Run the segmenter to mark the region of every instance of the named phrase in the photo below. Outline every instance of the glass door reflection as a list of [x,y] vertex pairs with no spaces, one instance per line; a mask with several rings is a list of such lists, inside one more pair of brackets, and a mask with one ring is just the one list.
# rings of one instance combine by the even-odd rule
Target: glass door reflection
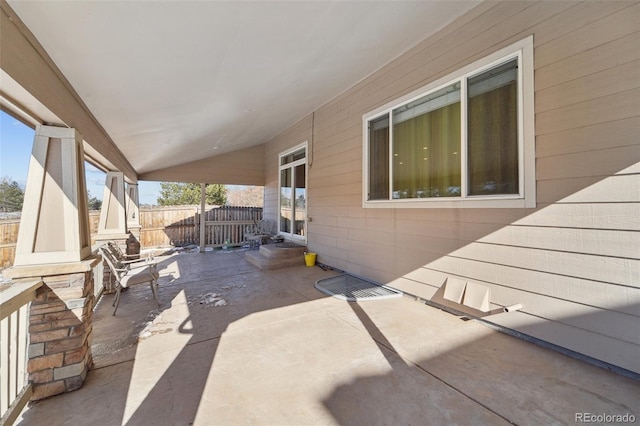
[[280,189],[280,232],[287,233],[291,233],[292,205],[291,199],[292,189],[292,178],[291,167],[281,170],[280,182],[281,180]]
[[300,146],[287,152],[281,154],[279,160],[280,164],[279,169],[280,173],[279,180],[279,233],[288,238],[306,240],[307,229],[307,201],[308,195],[306,185],[306,170],[307,166],[306,157],[306,146]]
[[302,164],[294,167],[294,176],[295,198],[293,217],[295,218],[294,222],[295,226],[294,225],[293,233],[304,237],[306,234],[306,164]]

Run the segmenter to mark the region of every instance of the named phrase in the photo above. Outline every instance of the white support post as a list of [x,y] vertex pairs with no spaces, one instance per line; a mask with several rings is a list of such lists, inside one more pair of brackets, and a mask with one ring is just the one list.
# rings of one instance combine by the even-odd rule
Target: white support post
[[126,204],[127,226],[140,226],[139,213],[139,201],[138,184],[127,183],[125,196],[126,198]]
[[[92,256],[84,162],[83,139],[75,129],[38,125],[36,129],[26,188],[14,266],[3,271],[3,275],[11,279],[33,278],[42,283],[37,289],[24,320],[28,327],[30,346],[21,353],[29,357],[26,370],[33,392],[28,397],[35,400],[78,389],[82,386],[92,363],[91,339],[94,301],[93,269],[101,258]],[[32,351],[36,345],[41,349]]]
[[14,266],[18,267],[30,265],[49,264],[81,261],[91,254],[88,207],[85,177],[83,142],[82,136],[74,129],[39,125],[36,129],[25,193],[21,222],[17,243]]
[[106,175],[102,206],[101,211],[97,239],[102,240],[128,238],[127,221],[127,217],[125,209],[125,198],[124,175],[122,172],[110,171]]
[[206,184],[201,182],[201,207],[200,212],[201,210],[200,219],[200,251],[201,253],[205,251],[206,242],[205,241],[205,212]]
[[127,183],[125,195],[126,205],[127,227],[129,231],[133,234],[136,239],[140,240],[141,226],[140,222],[139,199],[138,184],[131,183]]

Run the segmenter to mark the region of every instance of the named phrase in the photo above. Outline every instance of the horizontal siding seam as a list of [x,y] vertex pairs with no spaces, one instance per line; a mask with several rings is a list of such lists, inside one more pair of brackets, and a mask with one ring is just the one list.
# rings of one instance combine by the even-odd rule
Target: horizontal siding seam
[[556,202],[545,204],[538,204],[539,210],[542,210],[543,208],[558,205],[604,205],[608,204],[621,205],[627,205],[625,204],[634,205],[640,203],[636,201],[627,201],[615,202],[611,201],[601,202],[594,201],[572,202],[566,202],[556,201]]
[[[628,56],[625,57],[630,59],[627,61],[611,63],[611,66],[607,68],[599,69],[593,72],[586,74],[580,75],[579,77],[568,79],[563,81],[559,81],[558,83],[538,89],[535,89],[535,93],[537,93],[553,89],[566,84],[584,79],[612,70],[624,65],[638,61],[639,59]],[[535,71],[543,70],[550,65],[546,65],[539,68],[536,68]],[[587,50],[579,53],[580,54],[587,52],[592,49]],[[606,43],[597,47],[601,47],[609,43]],[[633,35],[640,33],[640,31],[632,34]],[[618,39],[611,42],[612,43],[620,39]],[[535,80],[534,82],[534,89],[535,87]],[[563,60],[567,58],[563,58]]]
[[[626,176],[636,176],[640,175],[639,173],[635,172],[631,172],[627,173],[620,173],[604,175],[575,176],[544,179],[537,179],[536,182],[548,182],[572,180],[578,179],[589,178],[596,178],[602,180],[609,178],[621,177]],[[557,201],[552,204],[587,204],[584,202],[565,202]],[[617,201],[608,201],[602,202],[590,201],[589,204],[594,203],[594,204],[601,203],[620,203]],[[622,201],[622,203],[636,203],[633,201]],[[574,155],[572,154],[566,154],[569,155]]]
[[[558,60],[544,64],[542,67],[548,66],[575,56],[589,51],[605,45],[609,43],[617,41],[629,36],[631,36],[637,33],[637,31],[632,31],[618,37],[614,39],[609,40],[587,48],[575,53],[565,56],[560,57]],[[636,5],[633,5],[621,10],[618,10],[614,13],[602,18],[598,20],[606,19],[614,14],[620,13],[624,10]],[[592,25],[599,21],[592,21],[586,25],[572,31],[572,33],[584,28],[589,25]],[[538,45],[534,48],[539,48],[544,45]],[[547,44],[552,41],[550,41],[543,44]],[[534,53],[534,61],[535,59],[535,51]],[[562,35],[566,36],[567,34]],[[534,65],[535,68],[535,62]]]
[[[640,232],[636,230],[632,229],[612,228],[602,228],[590,227],[576,226],[544,225],[533,225],[527,224],[523,225],[515,224],[509,224],[509,226],[519,226],[534,227],[554,229],[565,229],[584,230],[586,229],[590,231],[606,231],[629,232]],[[584,204],[590,204],[589,202]]]
[[483,264],[500,266],[507,268],[512,268],[527,271],[552,275],[555,276],[560,276],[568,278],[584,280],[602,284],[611,285],[633,289],[639,289],[640,287],[636,287],[631,285],[604,281],[572,275],[565,274],[557,272],[552,272],[536,269],[523,267],[500,263],[481,260],[460,256],[452,255],[450,254],[445,256],[455,259],[458,259],[481,263]]
[[[586,153],[605,152],[614,149],[631,147],[638,146],[640,147],[640,142],[635,142],[627,144],[612,147],[593,149],[589,149],[577,151],[568,152],[559,154],[543,155],[538,155],[536,152],[536,159],[564,157],[565,156],[573,156],[579,154]],[[593,177],[609,177],[609,175],[594,175]],[[632,175],[638,173],[624,173],[624,175]],[[616,120],[617,121],[623,121],[629,118],[624,118],[626,119]],[[537,181],[541,181],[546,180],[544,179],[537,179]],[[547,180],[555,180],[557,179],[545,179]],[[567,178],[561,178],[564,179],[569,179]]]
[[[586,50],[569,57],[565,57],[551,64],[547,64],[539,66],[534,64],[536,73],[539,73],[536,77],[537,84],[533,83],[536,91],[541,91],[553,86],[548,86],[549,82],[546,82],[547,85],[541,84],[539,75],[543,75],[542,80],[549,80],[549,76],[544,77],[547,72],[557,78],[556,74],[558,69],[575,68],[575,63],[587,62],[588,66],[593,66],[594,62],[593,57],[604,54],[618,53],[613,55],[614,59],[608,59],[607,63],[625,65],[638,59],[640,52],[635,52],[631,55],[627,54],[622,55],[618,54],[622,49],[617,44],[636,46],[637,42],[636,39],[639,38],[640,32],[635,32],[617,39]],[[596,72],[600,69],[596,67]],[[565,83],[562,81],[558,84]]]
[[[614,336],[602,333],[594,330],[576,326],[576,325],[558,320],[553,319],[540,316],[541,315],[532,314],[527,312],[523,312],[524,314],[541,319],[547,322],[557,323],[565,326],[570,327],[590,333],[602,336],[611,339],[638,347],[640,351],[640,344],[624,339],[619,338]],[[486,321],[490,321],[491,319],[481,318]],[[613,312],[620,313],[615,311]]]
[[[571,107],[589,103],[603,99],[618,96],[622,94],[637,92],[640,87],[632,86],[619,91],[596,97],[587,99],[582,101],[568,104],[564,104],[553,108],[547,109],[543,111],[536,110],[535,113],[536,115],[541,114],[547,114],[547,113]],[[639,114],[626,115],[622,119],[626,119],[640,116],[640,112]],[[597,122],[599,125],[605,122]],[[536,134],[537,137],[542,134]]]
[[[349,131],[352,131],[357,128],[357,130],[354,134],[342,139],[335,138],[334,143],[325,143],[325,141],[333,139],[333,137],[328,136],[321,139],[317,139],[316,142],[320,142],[323,144],[320,152],[317,153],[320,158],[325,158],[337,155],[355,149],[355,147],[350,147],[348,143],[357,140],[359,147],[359,142],[362,136],[362,124],[361,120],[358,120],[358,126],[354,125]],[[321,155],[327,152],[331,153],[330,154]]]
[[[543,136],[547,136],[556,134],[566,132],[570,130],[574,130],[586,128],[595,126],[600,125],[608,124],[631,119],[631,118],[640,117],[640,115],[633,115],[629,116],[625,116],[621,118],[613,120],[604,121],[600,121],[593,123],[569,128],[565,128],[550,132],[542,133],[536,133],[535,137],[537,138]],[[552,110],[548,110],[543,113],[547,113]],[[593,100],[583,101],[584,102],[589,102]],[[604,96],[606,97],[610,95]],[[536,115],[538,114],[536,111]]]
[[[601,258],[605,258],[627,260],[640,260],[640,258],[636,257],[615,256],[609,255],[588,253],[577,251],[564,250],[549,248],[545,248],[535,247],[513,244],[500,243],[488,242],[477,240],[473,242],[478,244],[498,246],[505,247],[520,248],[530,250],[535,250],[545,252],[555,252],[560,253],[575,254],[587,256],[595,256]],[[628,232],[640,232],[638,231],[625,231]]]
[[[555,229],[568,229],[583,230],[596,231],[627,232],[640,233],[640,231],[632,229],[623,229],[601,228],[588,228],[572,226],[547,225],[527,224],[510,224],[507,226],[516,227],[532,228]],[[585,204],[592,204],[590,203],[582,203]],[[580,204],[578,203],[571,203],[574,204]]]
[[[538,47],[542,47],[557,40],[567,36],[567,35],[578,31],[592,25],[597,22],[605,19],[616,14],[621,13],[625,10],[637,5],[637,2],[630,2],[628,6],[624,7],[621,9],[614,9],[609,12],[611,13],[601,15],[600,17],[594,20],[587,22],[580,27],[572,28],[571,33],[566,33],[560,34],[556,37],[548,40],[543,43],[535,46]],[[562,13],[564,13],[572,8],[569,8]],[[579,3],[574,6],[572,7],[577,7]]]
[[[399,278],[401,278],[406,281],[410,281],[417,284],[436,289],[442,288],[439,286],[428,283],[404,276],[403,276]],[[390,287],[395,288],[391,283],[384,284]],[[427,269],[431,269],[429,268],[424,268]]]
[[558,201],[553,204],[556,205],[576,205],[587,204],[592,205],[623,204],[639,204],[640,202],[630,201],[602,201],[604,202],[594,201],[585,202],[579,201],[574,202],[568,201]]

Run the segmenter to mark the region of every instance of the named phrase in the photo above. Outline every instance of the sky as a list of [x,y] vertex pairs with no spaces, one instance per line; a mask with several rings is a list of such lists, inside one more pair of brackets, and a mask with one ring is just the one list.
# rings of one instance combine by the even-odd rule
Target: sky
[[[26,182],[34,134],[34,130],[0,110],[0,178],[6,177],[15,181],[24,189]],[[87,188],[91,196],[102,200],[105,181],[105,173],[86,162],[85,169]],[[160,187],[160,182],[139,181],[139,201],[141,205],[145,204],[156,205]]]

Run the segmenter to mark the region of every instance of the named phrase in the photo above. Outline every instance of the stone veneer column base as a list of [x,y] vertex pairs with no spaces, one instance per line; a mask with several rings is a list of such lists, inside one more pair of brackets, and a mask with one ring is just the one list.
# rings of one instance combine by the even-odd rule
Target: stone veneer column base
[[[82,386],[93,361],[91,350],[94,295],[92,269],[101,259],[94,258],[75,264],[49,265],[9,268],[12,279],[39,276],[44,284],[37,290],[35,300],[31,303],[29,322],[29,359],[27,369],[33,389],[32,401],[78,389]],[[58,275],[39,275],[57,272]]]

